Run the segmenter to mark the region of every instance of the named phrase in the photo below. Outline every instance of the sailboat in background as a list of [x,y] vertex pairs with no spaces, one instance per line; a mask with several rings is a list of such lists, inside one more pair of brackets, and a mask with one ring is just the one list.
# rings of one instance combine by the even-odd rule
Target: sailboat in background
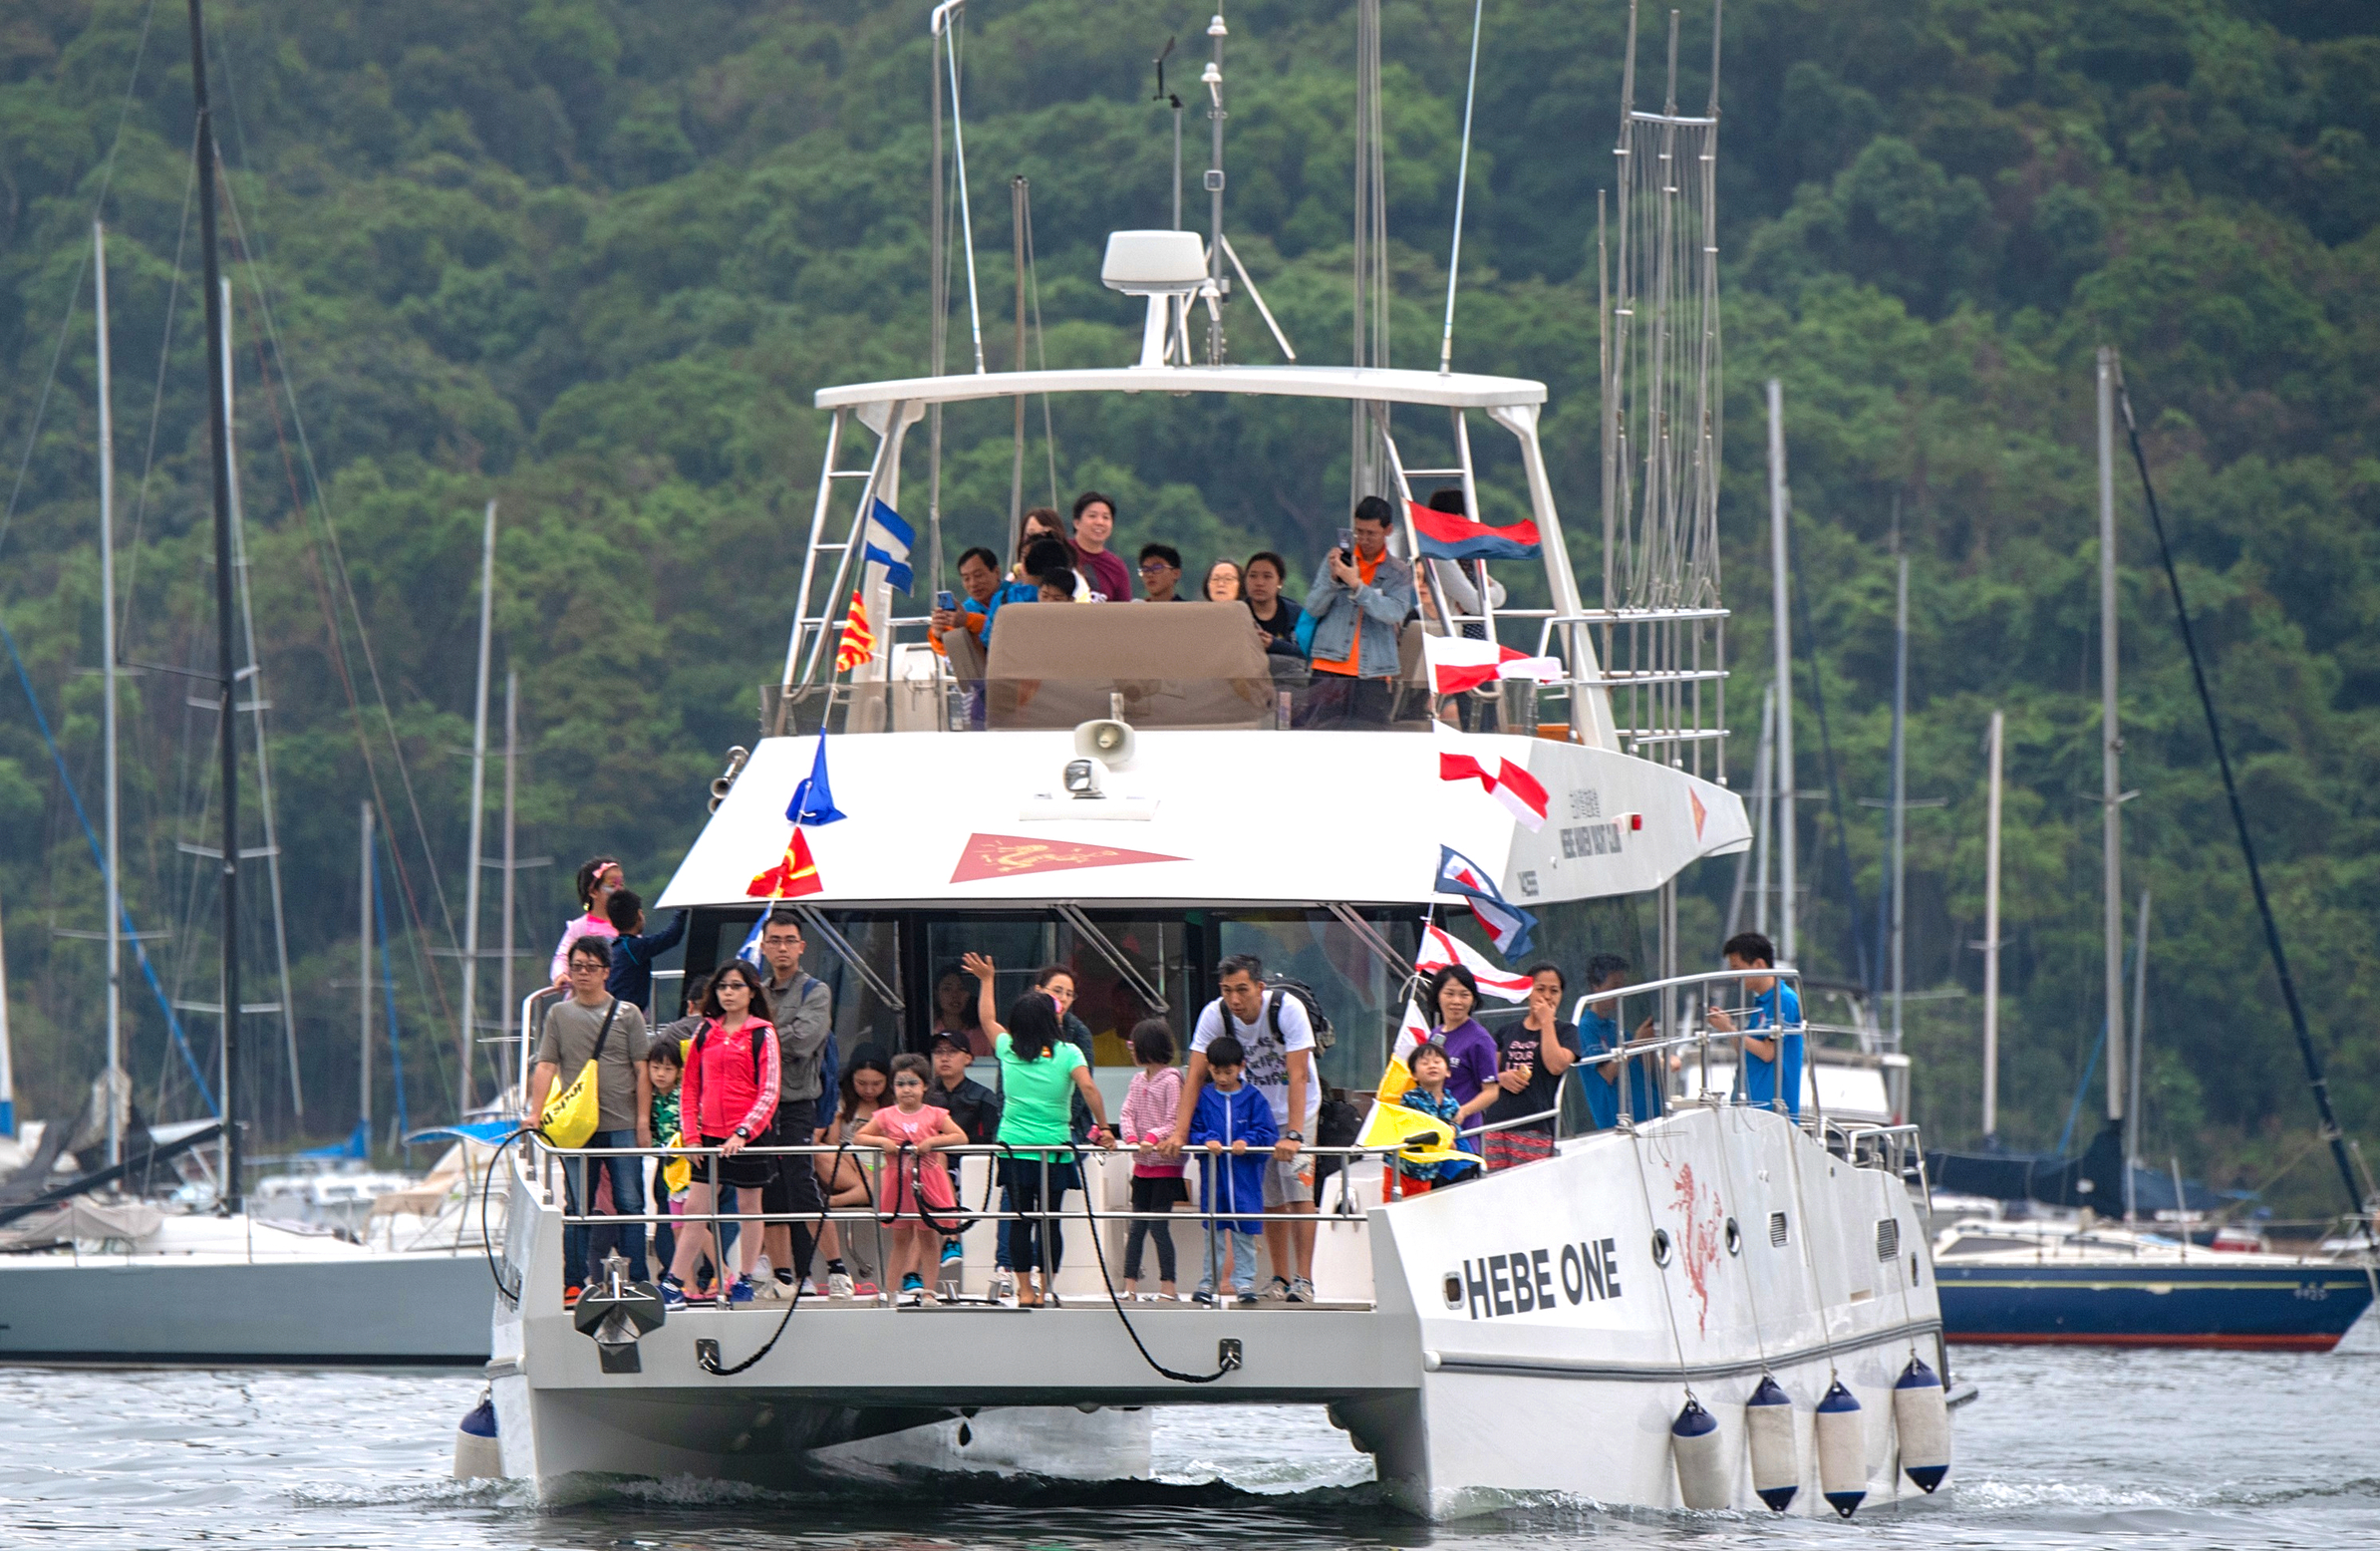
[[[1946,1338],[1962,1342],[2330,1350],[2374,1301],[2370,1260],[2272,1254],[2252,1234],[2198,1249],[2189,1232],[2192,1219],[2224,1203],[2213,1193],[2140,1166],[2139,1155],[2149,896],[2143,891],[2133,961],[2133,1002],[2128,1061],[2124,975],[2117,600],[2113,484],[2113,351],[2103,346],[2097,360],[2102,727],[2104,1045],[2107,1063],[2107,1125],[2081,1155],[1934,1152],[1926,1159],[1936,1229],[1935,1272]],[[1988,1146],[1996,1142],[2000,783],[2005,720],[1995,711],[1990,724],[1986,853],[1985,1024],[1982,1127]]]
[[[0,1363],[477,1364],[488,1352],[483,1226],[457,1208],[436,1247],[373,1250],[322,1230],[269,1222],[249,1211],[243,1198],[241,1026],[242,1004],[239,922],[243,849],[240,843],[238,714],[261,706],[254,673],[236,660],[234,607],[242,552],[231,467],[227,303],[218,260],[215,144],[209,107],[201,0],[189,0],[196,162],[207,323],[209,435],[215,546],[218,844],[198,849],[220,868],[219,1008],[223,1025],[218,1127],[207,1122],[174,1145],[184,1150],[219,1135],[214,1212],[173,1214],[135,1197],[100,1202],[93,1194],[122,1180],[135,1159],[48,1188],[64,1135],[48,1137],[32,1197],[1,1207],[0,1280]],[[116,1116],[122,1067],[120,1027],[111,996],[110,1076],[103,1085],[111,1153],[131,1149]],[[121,892],[113,843],[107,856],[112,987],[118,958]],[[142,1134],[139,1161],[146,1166],[172,1150]],[[464,1184],[470,1180],[470,1142],[456,1141]],[[116,656],[111,586],[109,658]],[[116,806],[111,779],[111,841]]]

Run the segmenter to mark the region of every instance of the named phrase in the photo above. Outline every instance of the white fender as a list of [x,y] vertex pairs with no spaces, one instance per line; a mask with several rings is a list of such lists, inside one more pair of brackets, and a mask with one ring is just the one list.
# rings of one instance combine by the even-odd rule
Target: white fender
[[1931,1495],[1947,1474],[1951,1459],[1951,1437],[1945,1394],[1940,1381],[1932,1369],[1914,1356],[1895,1388],[1893,1401],[1902,1467],[1914,1483]]
[[497,1435],[497,1425],[490,1396],[485,1393],[456,1427],[452,1477],[458,1480],[502,1477],[504,1473]]
[[1801,1477],[1794,1408],[1790,1397],[1772,1377],[1765,1375],[1745,1405],[1745,1419],[1754,1491],[1767,1507],[1782,1514],[1796,1497]]
[[1815,1427],[1821,1489],[1826,1500],[1845,1519],[1852,1517],[1864,1499],[1867,1481],[1864,1419],[1859,1401],[1837,1378],[1817,1407]]
[[1669,1428],[1682,1505],[1691,1509],[1715,1510],[1727,1508],[1731,1501],[1729,1476],[1718,1421],[1690,1396]]

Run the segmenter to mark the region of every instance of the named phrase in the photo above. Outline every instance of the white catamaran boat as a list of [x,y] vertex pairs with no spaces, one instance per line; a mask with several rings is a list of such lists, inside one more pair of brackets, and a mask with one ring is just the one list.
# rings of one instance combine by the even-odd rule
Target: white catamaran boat
[[[1219,192],[1214,233],[1116,232],[1102,278],[1148,305],[1141,361],[1112,369],[947,374],[821,390],[830,422],[784,672],[762,695],[761,735],[660,903],[689,909],[688,974],[725,962],[771,906],[798,914],[843,1054],[922,1049],[963,952],[994,957],[1004,1004],[1034,964],[1065,963],[1098,1048],[1153,1011],[1186,1034],[1225,955],[1251,954],[1311,987],[1337,1032],[1320,1075],[1360,1101],[1381,1082],[1413,972],[1453,922],[1436,882],[1446,846],[1536,919],[1537,956],[1573,967],[1612,951],[1646,969],[1627,1026],[1695,992],[1732,1001],[1740,975],[1677,974],[1674,880],[1689,864],[1748,843],[1746,810],[1726,784],[1716,557],[1716,281],[1708,240],[1716,113],[1682,115],[1625,115],[1638,175],[1623,198],[1607,329],[1605,605],[1581,600],[1538,434],[1547,389],[1533,380],[1367,366],[1251,366],[1191,361],[1189,316],[1223,291]],[[1949,1467],[1944,1350],[1923,1215],[1910,1185],[1912,1128],[1746,1108],[1702,1087],[1690,1030],[1635,1049],[1684,1055],[1689,1091],[1660,1115],[1559,1140],[1556,1155],[1432,1194],[1381,1198],[1386,1140],[1316,1152],[1345,1165],[1323,1186],[1315,1301],[1212,1307],[1118,1298],[1126,1155],[1095,1156],[1062,1207],[1069,1243],[1055,1307],[967,1295],[913,1307],[829,1298],[673,1310],[615,1273],[564,1308],[562,1153],[531,1144],[506,1157],[510,1204],[489,1370],[501,1471],[558,1500],[592,1477],[682,1473],[775,1484],[814,1470],[905,1464],[1084,1475],[1146,1470],[1145,1406],[1223,1403],[1325,1404],[1402,1503],[1437,1518],[1552,1497],[1630,1506],[1848,1511],[1936,1488]],[[907,434],[950,405],[1033,395],[1227,396],[1286,420],[1312,399],[1347,403],[1402,510],[1440,480],[1477,513],[1472,432],[1509,435],[1535,530],[1492,529],[1517,607],[1502,607],[1485,559],[1430,559],[1429,615],[1406,623],[1393,702],[1379,726],[1316,728],[1305,688],[1276,682],[1241,605],[1003,604],[984,665],[949,667],[893,607]],[[1429,639],[1500,639],[1556,665],[1451,699],[1428,677]],[[1547,815],[1524,826],[1475,779],[1445,779],[1445,751],[1543,787]],[[981,1288],[996,1212],[974,1155],[961,1170],[969,1285]],[[834,821],[793,826],[786,813],[797,783],[830,772]],[[854,592],[872,643],[836,662]],[[838,1214],[848,1248],[874,1231],[864,1207]],[[1440,469],[1410,467],[1400,448],[1450,449]],[[1177,1208],[1165,1225],[1195,1243],[1207,1220]],[[1128,1065],[1097,1072],[1112,1106]],[[1400,552],[1429,555],[1408,514]]]

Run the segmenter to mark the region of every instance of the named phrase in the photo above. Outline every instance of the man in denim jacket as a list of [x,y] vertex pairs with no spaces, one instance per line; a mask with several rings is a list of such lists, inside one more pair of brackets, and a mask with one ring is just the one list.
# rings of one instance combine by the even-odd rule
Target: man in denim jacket
[[1306,600],[1306,610],[1316,621],[1310,653],[1314,679],[1299,725],[1315,729],[1387,726],[1391,716],[1399,667],[1398,631],[1415,605],[1410,564],[1388,553],[1385,545],[1395,515],[1391,504],[1376,495],[1359,500],[1351,517],[1352,549],[1333,549],[1327,555]]

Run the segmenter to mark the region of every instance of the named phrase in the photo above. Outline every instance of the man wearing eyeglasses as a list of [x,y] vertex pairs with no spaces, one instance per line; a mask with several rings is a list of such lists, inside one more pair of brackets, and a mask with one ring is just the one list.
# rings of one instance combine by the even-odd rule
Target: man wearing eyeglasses
[[1153,542],[1143,545],[1139,553],[1138,571],[1143,591],[1149,601],[1182,601],[1177,589],[1183,573],[1182,558],[1178,549],[1168,544]]

